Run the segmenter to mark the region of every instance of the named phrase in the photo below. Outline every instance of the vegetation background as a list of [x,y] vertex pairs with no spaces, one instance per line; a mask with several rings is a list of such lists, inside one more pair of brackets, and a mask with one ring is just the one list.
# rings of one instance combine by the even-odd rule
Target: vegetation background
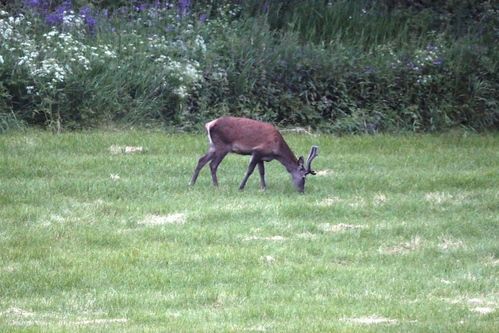
[[153,1],[17,0],[3,3],[0,16],[0,131],[27,125],[42,126],[57,130],[108,126],[161,126],[186,130],[199,127],[205,120],[225,114],[253,117],[285,126],[308,126],[316,130],[338,133],[364,133],[414,131],[440,131],[459,126],[477,130],[497,129],[499,123],[498,90],[499,5],[494,1],[466,0],[394,0],[266,1],[262,0],[232,1],[205,0]]

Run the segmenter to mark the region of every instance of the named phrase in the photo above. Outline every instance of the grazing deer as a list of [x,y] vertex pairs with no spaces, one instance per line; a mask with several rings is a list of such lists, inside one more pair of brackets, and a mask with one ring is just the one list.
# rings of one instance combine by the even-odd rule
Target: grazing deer
[[208,135],[209,145],[209,151],[200,158],[189,185],[194,185],[201,169],[210,161],[210,166],[213,185],[217,187],[218,183],[216,172],[221,161],[230,152],[243,155],[252,155],[246,174],[241,183],[239,189],[244,189],[247,181],[257,165],[260,173],[260,186],[262,190],[266,189],[264,163],[276,159],[282,164],[291,175],[293,183],[299,192],[304,192],[305,179],[308,174],[316,175],[311,168],[312,161],[318,154],[318,147],[313,145],[305,164],[303,157],[296,158],[278,130],[270,124],[246,118],[222,117],[209,122],[205,126]]

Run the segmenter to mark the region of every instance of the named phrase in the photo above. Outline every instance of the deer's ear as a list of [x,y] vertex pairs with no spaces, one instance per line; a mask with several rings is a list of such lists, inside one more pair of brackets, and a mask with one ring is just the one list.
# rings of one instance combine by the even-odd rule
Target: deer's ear
[[303,156],[300,156],[298,160],[298,165],[303,166],[304,162]]

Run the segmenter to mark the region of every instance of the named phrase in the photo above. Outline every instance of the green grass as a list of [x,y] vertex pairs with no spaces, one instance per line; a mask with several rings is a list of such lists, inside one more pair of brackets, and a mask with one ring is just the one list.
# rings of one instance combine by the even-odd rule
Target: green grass
[[[304,196],[295,192],[285,169],[276,162],[267,164],[267,192],[259,191],[257,173],[251,177],[244,193],[237,190],[249,159],[230,154],[219,168],[220,188],[211,187],[208,168],[203,170],[194,188],[187,185],[197,160],[206,151],[205,135],[169,134],[149,131],[64,133],[60,135],[31,131],[0,135],[0,331],[107,331],[165,331],[374,332],[494,332],[499,328],[498,316],[499,136],[453,133],[444,135],[349,137],[285,135],[295,152],[305,154],[312,143],[320,145],[320,155],[314,162],[319,175],[309,178]],[[112,146],[143,146],[144,152],[127,154],[110,152]],[[377,318],[381,323],[364,323]]]

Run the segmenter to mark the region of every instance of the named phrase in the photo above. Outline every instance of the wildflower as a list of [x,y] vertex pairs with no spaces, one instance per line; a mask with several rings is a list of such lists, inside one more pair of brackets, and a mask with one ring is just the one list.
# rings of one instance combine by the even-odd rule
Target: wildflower
[[55,11],[49,14],[45,19],[46,23],[49,25],[53,26],[63,24],[64,20],[65,13],[69,13],[71,11],[72,5],[70,0],[65,0],[62,4],[56,7]]
[[262,12],[266,14],[269,12],[270,5],[268,0],[266,0],[263,5],[262,8]]
[[179,15],[182,16],[186,16],[189,12],[191,1],[189,0],[179,0],[178,7]]
[[35,8],[39,8],[43,6],[44,5],[42,0],[25,0],[24,3],[27,7]]
[[78,28],[82,26],[83,25],[83,21],[80,16],[75,15],[73,11],[68,12],[70,13],[64,12],[64,14],[62,22],[63,26],[68,27],[74,27]]
[[366,68],[365,66],[364,73],[366,74],[370,74],[375,73],[375,68],[371,66],[367,66]]
[[439,66],[443,64],[443,60],[442,58],[438,58],[432,61],[433,65]]
[[0,65],[4,63],[4,60],[2,55],[0,55]]
[[174,93],[181,98],[184,98],[188,96],[187,88],[184,86],[182,85],[180,86],[174,90]]
[[200,49],[204,54],[206,51],[206,45],[204,40],[203,37],[198,35],[195,40],[195,44],[199,50]]
[[91,14],[91,9],[89,6],[85,6],[80,9],[79,14],[83,19],[87,27],[90,32],[93,32],[96,24],[96,19]]

